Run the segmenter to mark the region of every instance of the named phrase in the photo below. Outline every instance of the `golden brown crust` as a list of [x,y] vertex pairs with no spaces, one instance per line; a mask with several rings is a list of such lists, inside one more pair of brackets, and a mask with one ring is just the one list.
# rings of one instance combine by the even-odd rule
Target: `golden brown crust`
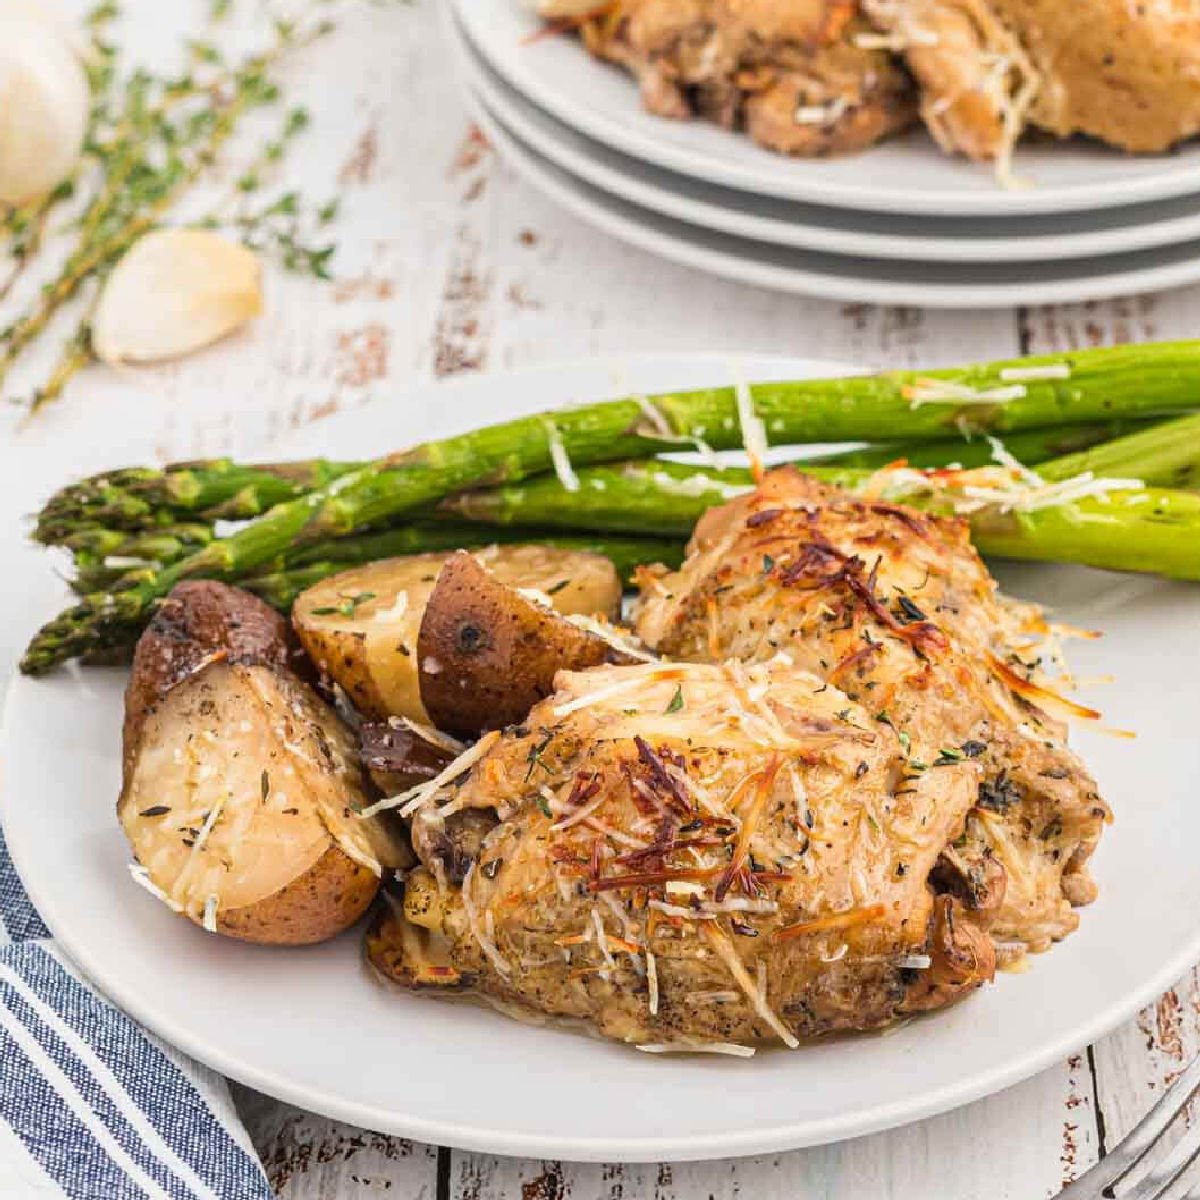
[[[1023,680],[1036,672],[1036,627],[1028,626],[1029,613],[1001,601],[961,522],[936,519],[903,507],[841,493],[791,469],[770,471],[757,492],[709,511],[698,525],[682,571],[648,580],[637,627],[645,643],[669,656],[698,662],[732,657],[754,662],[784,650],[802,667],[871,704],[915,760],[929,767],[945,755],[968,756],[984,771],[976,804],[938,871],[944,886],[974,905],[994,937],[1042,951],[1078,926],[1073,907],[1095,896],[1087,865],[1109,815],[1086,768],[1066,744],[1066,727],[1031,702]],[[950,878],[948,861],[962,878]]]

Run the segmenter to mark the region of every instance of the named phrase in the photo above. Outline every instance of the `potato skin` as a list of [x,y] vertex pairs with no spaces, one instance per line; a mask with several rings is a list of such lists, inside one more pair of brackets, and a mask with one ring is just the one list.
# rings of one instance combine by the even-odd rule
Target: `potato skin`
[[301,945],[317,943],[335,936],[355,923],[369,907],[379,890],[379,879],[371,870],[350,859],[337,845],[331,845],[313,865],[283,888],[261,901],[243,908],[219,912],[217,920],[217,931],[242,941],[275,945]]
[[[427,600],[450,553],[431,553],[379,561],[332,576],[304,592],[294,603],[292,618],[297,635],[320,672],[343,688],[364,718],[379,720],[398,715],[426,724],[432,723],[423,703],[417,664],[417,639]],[[621,602],[622,584],[612,562],[600,555],[531,544],[511,544],[473,552],[503,584],[545,592],[556,611],[565,613],[613,615]]]
[[137,642],[126,692],[122,750],[127,764],[148,714],[169,691],[214,660],[243,664],[262,664],[286,670],[295,652],[286,620],[254,595],[215,580],[183,581],[171,591]]
[[359,731],[361,760],[372,781],[383,795],[396,795],[437,776],[453,759],[451,753],[420,736],[413,730],[398,722],[364,722]]
[[417,644],[422,702],[434,726],[455,734],[472,735],[521,722],[537,702],[552,694],[554,674],[561,669],[580,670],[598,665],[634,661],[614,646],[501,583],[470,554],[460,551],[445,564],[426,607]]
[[127,694],[123,785],[117,812],[138,860],[147,866],[151,882],[197,924],[208,909],[218,932],[247,941],[286,945],[304,944],[329,938],[358,920],[377,893],[383,869],[411,861],[411,851],[388,824],[391,814],[363,822],[356,814],[368,800],[354,740],[330,707],[288,666],[293,654],[287,624],[253,597],[223,584],[189,583],[175,589],[140,641]]

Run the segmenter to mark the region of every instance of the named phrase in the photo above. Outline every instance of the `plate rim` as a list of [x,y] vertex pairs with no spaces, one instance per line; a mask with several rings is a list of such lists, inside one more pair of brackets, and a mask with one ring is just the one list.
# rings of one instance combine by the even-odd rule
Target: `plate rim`
[[[474,48],[506,82],[536,105],[565,123],[620,152],[678,172],[757,194],[873,212],[899,211],[919,215],[1012,215],[1061,212],[1083,212],[1200,192],[1200,163],[1134,179],[1054,187],[971,192],[961,189],[906,189],[889,186],[885,199],[867,187],[812,179],[797,170],[794,181],[777,178],[656,138],[597,113],[541,80],[536,71],[520,72],[487,38],[479,37],[480,23],[472,20],[473,0],[449,0]],[[631,105],[638,103],[635,91],[630,92]]]
[[[546,158],[564,170],[617,197],[683,223],[740,238],[846,256],[967,264],[1043,260],[1048,254],[1063,260],[1090,258],[1174,245],[1200,238],[1200,211],[1145,222],[1132,210],[1125,225],[1078,232],[946,237],[852,230],[817,225],[808,214],[795,221],[720,207],[718,203],[686,194],[691,178],[603,143],[535,105],[498,75],[469,41],[457,16],[448,11],[445,23],[470,88],[500,120]],[[619,164],[609,164],[588,153],[592,145],[644,169],[662,173],[662,182],[622,174]],[[534,109],[535,115],[519,110],[522,104]],[[586,144],[580,146],[568,140],[573,137]],[[880,215],[863,209],[862,216]]]
[[[470,94],[471,107],[482,128],[511,165],[530,185],[579,218],[620,241],[679,265],[735,282],[778,292],[840,302],[914,306],[936,309],[1009,309],[1021,306],[1062,303],[1078,303],[1166,290],[1200,280],[1200,252],[1165,264],[1083,277],[1068,276],[1048,282],[1014,282],[979,284],[928,284],[918,279],[882,282],[820,271],[753,263],[697,241],[706,233],[751,245],[753,240],[701,229],[656,213],[654,219],[675,227],[669,233],[649,229],[632,214],[647,209],[606,193],[607,201],[598,201],[551,177],[537,153],[520,144],[519,135],[508,131],[477,94]],[[917,276],[923,266],[970,266],[966,264],[930,264],[917,261],[911,264]],[[582,185],[583,180],[549,163],[551,169]],[[1194,245],[1194,241],[1157,249],[1161,253]],[[1102,257],[1072,262],[1102,262]],[[612,212],[616,207],[632,212]],[[1155,253],[1150,250],[1129,253]]]
[[[297,1106],[369,1129],[484,1153],[593,1162],[700,1161],[715,1157],[710,1135],[641,1139],[522,1134],[394,1113],[369,1104],[333,1098],[208,1046],[202,1038],[143,1005],[128,986],[110,986],[100,956],[59,933],[58,889],[28,866],[26,844],[19,836],[7,844],[16,871],[60,949],[102,993],[149,1030],[194,1059],[227,1076]],[[1200,926],[1198,922],[1193,935],[1135,988],[1071,1032],[1026,1058],[1010,1059],[991,1070],[926,1093],[919,1099],[885,1104],[840,1117],[725,1134],[716,1152],[721,1158],[774,1153],[830,1143],[910,1124],[991,1095],[1045,1070],[1122,1024],[1164,991],[1200,957]],[[567,358],[513,370],[483,373],[445,381],[418,381],[401,394],[430,396],[456,390],[497,389],[534,374],[554,375],[589,368],[621,371],[642,364],[714,363],[727,369],[738,353],[665,351]],[[865,368],[841,361],[742,351],[740,357],[754,362],[756,374],[777,365],[780,370],[848,373]],[[0,757],[12,762],[13,714],[24,690],[37,684],[15,672],[8,683],[0,713]],[[0,780],[0,826],[9,834],[8,812],[17,799],[9,782],[15,772],[6,770]],[[302,434],[280,447],[284,453]]]

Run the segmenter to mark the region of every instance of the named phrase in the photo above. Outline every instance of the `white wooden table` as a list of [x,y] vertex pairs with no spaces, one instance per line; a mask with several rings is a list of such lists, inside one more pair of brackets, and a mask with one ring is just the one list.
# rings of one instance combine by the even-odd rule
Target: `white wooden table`
[[[6,564],[0,650],[7,665],[54,601],[46,556],[23,546],[19,518],[67,476],[123,463],[225,453],[268,456],[290,430],[353,405],[397,403],[410,384],[472,371],[497,371],[571,357],[662,351],[786,352],[888,366],[931,365],[1082,345],[1192,335],[1198,328],[1200,289],[1103,303],[985,314],[828,304],[755,291],[652,259],[576,223],[512,176],[472,128],[441,50],[433,0],[366,9],[349,18],[335,39],[295,64],[296,93],[314,109],[313,132],[298,147],[291,171],[317,199],[338,190],[343,198],[337,284],[325,285],[271,275],[267,314],[250,333],[185,362],[129,376],[94,368],[74,383],[64,400],[25,426],[17,409],[0,409],[0,560]],[[1200,1045],[1200,980],[1194,971],[1129,1025],[1023,1085],[945,1116],[892,1132],[820,1149],[754,1159],[683,1165],[602,1166],[504,1159],[411,1143],[340,1125],[235,1087],[235,1096],[276,1189],[288,1200],[360,1200],[381,1196],[435,1200],[706,1200],[710,1197],[957,1200],[1049,1197],[1120,1137]],[[180,5],[127,0],[138,40],[178,35]]]

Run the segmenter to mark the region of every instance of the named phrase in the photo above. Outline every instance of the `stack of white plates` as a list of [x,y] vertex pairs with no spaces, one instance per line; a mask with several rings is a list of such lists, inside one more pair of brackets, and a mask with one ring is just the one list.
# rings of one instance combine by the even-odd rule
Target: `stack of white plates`
[[537,36],[541,24],[522,0],[451,0],[448,25],[475,108],[498,149],[529,181],[581,218],[647,251],[730,278],[786,291],[842,300],[942,307],[988,307],[1076,301],[1169,287],[1200,280],[1200,144],[1170,156],[1130,157],[1087,142],[1045,143],[1018,151],[1016,170],[1024,186],[1002,189],[985,167],[947,157],[920,130],[851,157],[825,160],[788,159],[705,122],[673,122],[643,112],[634,82],[620,70],[593,60],[573,36]]

